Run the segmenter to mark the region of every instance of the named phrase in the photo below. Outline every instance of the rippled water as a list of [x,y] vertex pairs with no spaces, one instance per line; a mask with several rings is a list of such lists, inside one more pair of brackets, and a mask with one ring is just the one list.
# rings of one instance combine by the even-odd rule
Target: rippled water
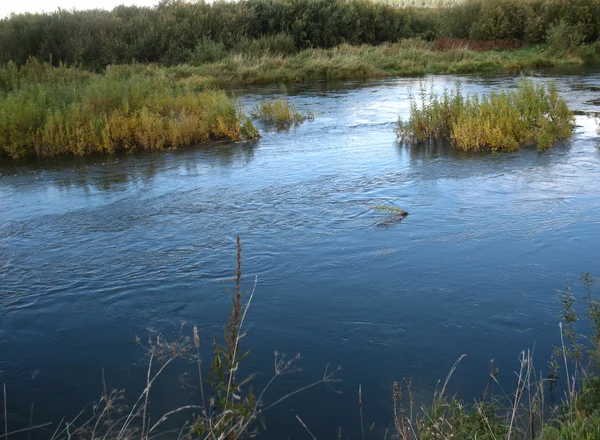
[[[110,387],[125,388],[133,395],[141,391],[145,366],[144,351],[133,343],[149,327],[173,336],[183,321],[200,325],[204,347],[210,348],[212,335],[225,323],[235,266],[235,236],[240,234],[244,249],[244,290],[251,290],[256,276],[259,282],[249,318],[247,371],[257,372],[257,388],[271,377],[273,350],[303,354],[303,372],[286,378],[266,396],[268,401],[320,376],[326,363],[342,364],[340,395],[321,388],[290,399],[267,415],[267,438],[306,438],[294,415],[298,414],[318,437],[333,437],[340,424],[349,438],[359,438],[357,387],[362,384],[366,423],[381,431],[389,424],[392,381],[410,375],[418,398],[427,398],[461,353],[468,354],[453,378],[452,387],[469,399],[485,387],[488,359],[495,358],[503,380],[511,387],[519,351],[535,346],[539,367],[543,370],[558,336],[556,291],[585,271],[597,272],[600,253],[600,151],[593,118],[581,114],[573,140],[547,153],[526,149],[514,154],[459,154],[447,146],[413,147],[397,145],[393,129],[397,115],[407,115],[409,87],[417,88],[418,80],[399,79],[361,83],[316,84],[287,90],[299,109],[315,112],[315,120],[285,133],[264,128],[259,142],[194,147],[167,153],[20,163],[0,163],[0,378],[8,386],[10,424],[16,428],[29,418],[30,403],[35,403],[34,424],[73,415],[100,395],[102,367]],[[600,97],[600,74],[558,76],[559,88],[574,109],[588,113],[597,110]],[[156,388],[153,400],[155,414],[197,397],[179,376],[187,367],[179,366]],[[437,89],[461,80],[468,92],[515,85],[513,77],[482,78],[439,76],[430,78]],[[398,224],[368,208],[383,202],[409,210],[410,215]],[[247,106],[282,91],[273,87],[237,92]]]

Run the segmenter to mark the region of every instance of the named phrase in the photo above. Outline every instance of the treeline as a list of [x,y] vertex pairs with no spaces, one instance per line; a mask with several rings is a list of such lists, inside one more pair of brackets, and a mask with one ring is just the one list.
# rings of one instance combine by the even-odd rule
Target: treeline
[[97,10],[77,11],[60,10],[50,13],[13,15],[0,21],[0,62],[12,61],[22,65],[31,56],[57,65],[62,62],[99,70],[110,64],[155,62],[170,65],[185,63],[199,64],[220,59],[233,50],[246,53],[289,53],[308,48],[329,48],[345,43],[356,45],[395,42],[408,38],[432,40],[440,36],[479,39],[518,39],[530,43],[546,42],[549,30],[560,25],[564,34],[574,34],[583,42],[596,42],[600,26],[600,0],[468,0],[449,7],[431,8],[402,7],[365,0],[248,0],[236,2],[217,1],[213,4],[175,0],[164,1],[153,7],[120,6],[110,11]]

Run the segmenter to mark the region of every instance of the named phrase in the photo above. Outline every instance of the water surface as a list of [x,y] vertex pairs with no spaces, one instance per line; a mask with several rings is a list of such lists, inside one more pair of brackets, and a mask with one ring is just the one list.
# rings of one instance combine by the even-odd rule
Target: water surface
[[[333,437],[341,424],[348,438],[359,438],[357,387],[362,384],[366,423],[382,433],[390,421],[392,381],[411,376],[416,395],[426,400],[460,354],[467,353],[451,384],[468,400],[485,388],[488,360],[495,357],[503,382],[511,386],[520,351],[535,346],[538,368],[543,370],[558,337],[556,292],[585,271],[599,273],[600,241],[600,152],[593,118],[581,114],[573,140],[544,154],[528,148],[512,154],[460,153],[445,145],[411,147],[397,144],[393,129],[397,115],[407,116],[409,88],[417,89],[417,79],[303,85],[287,89],[299,109],[315,112],[315,120],[284,133],[262,127],[263,136],[257,142],[203,146],[156,154],[57,159],[38,163],[5,161],[0,166],[0,381],[8,384],[10,425],[16,428],[28,420],[30,404],[35,403],[34,424],[73,416],[100,395],[102,367],[110,387],[125,388],[133,396],[141,391],[145,373],[144,351],[134,343],[150,327],[173,337],[183,322],[199,325],[204,347],[210,349],[212,333],[220,331],[226,319],[235,266],[235,237],[240,234],[244,249],[243,289],[250,292],[257,277],[256,293],[248,319],[247,371],[257,373],[256,388],[271,377],[273,350],[302,355],[302,372],[285,378],[266,397],[268,401],[320,377],[326,364],[342,365],[340,396],[323,387],[291,399],[268,414],[266,438],[307,438],[294,416],[298,413],[318,438]],[[598,110],[600,74],[557,76],[559,88],[575,110],[587,113]],[[154,391],[154,414],[198,398],[181,375],[188,367],[177,366]],[[485,78],[438,76],[430,78],[438,91],[460,79],[468,92],[515,86],[513,77]],[[246,105],[283,93],[277,86],[236,91]],[[411,212],[402,222],[394,222],[368,208],[385,202]]]

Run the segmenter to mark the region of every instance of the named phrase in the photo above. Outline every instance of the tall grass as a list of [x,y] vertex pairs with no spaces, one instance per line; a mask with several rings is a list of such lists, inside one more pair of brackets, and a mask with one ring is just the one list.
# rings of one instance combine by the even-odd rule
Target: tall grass
[[555,84],[551,83],[547,86],[536,84],[532,79],[519,79],[517,90],[493,92],[488,96],[478,94],[463,96],[460,85],[450,92],[446,90],[442,95],[426,90],[422,83],[419,100],[412,96],[410,116],[406,122],[399,118],[397,125],[397,133],[400,138],[408,142],[421,142],[442,137],[448,139],[458,148],[465,150],[476,150],[487,149],[499,151],[513,151],[524,145],[536,145],[539,150],[545,150],[551,148],[557,140],[570,138],[574,124],[574,116],[563,99],[559,95]]
[[109,67],[103,74],[95,74],[62,65],[56,67],[30,59],[22,68],[10,63],[0,69],[0,151],[14,158],[30,155],[45,156],[67,153],[81,155],[96,152],[113,152],[119,150],[157,150],[179,147],[216,139],[236,140],[254,137],[258,134],[251,122],[225,93],[212,86],[209,78],[193,75],[176,75],[159,68],[138,65]]
[[251,112],[251,116],[267,124],[273,125],[279,129],[284,129],[298,125],[305,121],[314,119],[314,115],[309,112],[305,114],[297,111],[294,103],[290,104],[287,99],[274,99],[276,100],[266,101],[255,105]]
[[324,79],[340,79],[373,78],[396,76],[418,76],[430,73],[443,73],[448,74],[508,71],[520,71],[537,68],[567,65],[584,65],[588,53],[592,58],[596,57],[593,48],[586,46],[585,51],[576,53],[564,52],[558,54],[551,51],[545,46],[531,46],[515,50],[501,51],[494,50],[483,52],[462,47],[452,48],[448,50],[437,50],[435,44],[417,39],[410,39],[390,44],[353,46],[344,44],[330,49],[307,49],[294,54],[285,55],[277,54],[229,54],[218,61],[201,65],[197,69],[202,74],[212,76],[218,84],[290,83]]

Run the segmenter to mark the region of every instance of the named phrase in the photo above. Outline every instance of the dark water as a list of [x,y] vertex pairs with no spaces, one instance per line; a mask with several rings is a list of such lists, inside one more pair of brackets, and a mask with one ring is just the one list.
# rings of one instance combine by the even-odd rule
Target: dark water
[[[249,333],[244,343],[253,348],[246,364],[247,371],[257,373],[256,388],[271,377],[273,350],[303,354],[302,372],[285,378],[266,396],[267,402],[319,377],[328,362],[342,365],[340,396],[322,387],[292,398],[267,414],[267,438],[307,438],[294,416],[298,413],[318,438],[334,437],[339,424],[348,438],[359,438],[357,387],[362,384],[366,425],[375,422],[379,435],[389,425],[392,381],[411,376],[417,398],[427,399],[461,353],[468,354],[453,377],[451,388],[470,400],[486,386],[488,360],[495,357],[502,379],[510,388],[520,351],[535,346],[538,368],[544,370],[558,336],[556,292],[584,271],[600,272],[600,152],[593,118],[582,115],[573,140],[546,154],[527,149],[513,154],[466,154],[444,146],[414,148],[397,145],[393,128],[398,114],[406,115],[408,87],[419,83],[406,79],[378,82],[304,86],[288,90],[299,109],[314,111],[316,120],[288,132],[264,131],[259,142],[205,146],[158,154],[48,161],[42,164],[4,162],[0,167],[0,382],[7,382],[10,427],[22,427],[34,402],[34,424],[76,415],[82,407],[97,399],[102,391],[101,371],[104,367],[109,387],[126,388],[131,397],[140,393],[145,373],[144,351],[134,343],[148,326],[172,336],[183,322],[199,324],[204,347],[210,348],[212,333],[219,332],[226,318],[235,267],[235,236],[241,235],[244,249],[244,290],[249,291],[258,277],[256,295],[247,321]],[[600,74],[557,77],[560,89],[575,110],[595,112],[600,94]],[[176,366],[157,387],[152,398],[154,415],[198,398],[179,377],[188,366]],[[484,91],[515,84],[512,77],[478,79],[463,77],[465,91]],[[396,204],[411,213],[397,224],[367,208],[378,203]],[[247,105],[280,92],[277,87],[246,92],[240,97]],[[434,77],[435,88],[454,85],[456,77]]]

